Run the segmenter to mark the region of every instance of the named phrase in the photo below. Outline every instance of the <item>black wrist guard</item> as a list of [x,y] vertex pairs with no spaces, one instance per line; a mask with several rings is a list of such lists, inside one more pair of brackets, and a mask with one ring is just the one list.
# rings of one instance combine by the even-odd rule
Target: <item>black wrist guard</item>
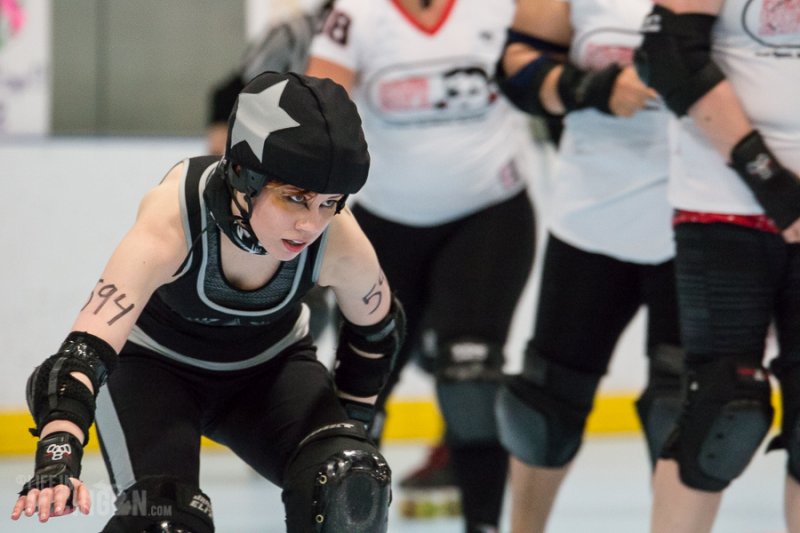
[[[118,356],[111,346],[100,338],[85,332],[71,332],[58,351],[34,370],[27,383],[27,403],[37,426],[30,431],[36,436],[47,423],[54,420],[66,420],[74,423],[84,432],[85,438],[84,444],[88,443],[88,430],[94,420],[95,400],[98,391],[116,365]],[[87,376],[92,384],[93,392],[70,374],[77,371]]]
[[600,71],[592,72],[583,71],[568,62],[564,67],[557,84],[558,94],[567,112],[591,107],[607,114],[612,115],[609,105],[615,82],[621,71],[620,66],[614,63],[610,64]]
[[[368,326],[357,326],[345,320],[341,328],[334,373],[336,385],[338,389],[354,396],[363,397],[373,396],[380,392],[395,364],[395,359],[404,339],[405,333],[405,316],[401,303],[394,297],[388,314],[379,323]],[[355,350],[371,354],[380,354],[382,357],[365,357]]]
[[37,489],[53,488],[59,485],[66,485],[70,490],[70,496],[67,503],[67,507],[72,507],[74,486],[70,480],[71,477],[78,478],[81,470],[81,461],[83,453],[83,447],[76,437],[66,432],[57,432],[49,435],[38,442],[35,460],[35,469],[34,476],[23,487],[19,494],[21,496],[27,495],[30,490]]
[[800,180],[796,174],[782,166],[766,145],[758,130],[753,130],[733,147],[731,154],[731,165],[752,191],[768,216],[782,229],[787,228],[800,217]]

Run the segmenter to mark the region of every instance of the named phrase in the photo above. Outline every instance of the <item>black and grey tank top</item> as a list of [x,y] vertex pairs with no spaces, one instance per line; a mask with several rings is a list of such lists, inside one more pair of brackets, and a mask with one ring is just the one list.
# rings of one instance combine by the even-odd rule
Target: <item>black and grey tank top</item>
[[221,179],[215,171],[220,158],[207,156],[187,159],[184,163],[185,173],[181,180],[180,206],[189,254],[173,281],[159,288],[150,299],[129,338],[131,342],[147,347],[171,359],[210,370],[239,370],[265,362],[308,334],[308,309],[300,301],[317,280],[327,237],[327,232],[290,262],[285,262],[266,285],[254,290],[239,290],[227,282],[221,267],[220,240],[224,238],[210,216],[203,197],[204,190],[211,180]]

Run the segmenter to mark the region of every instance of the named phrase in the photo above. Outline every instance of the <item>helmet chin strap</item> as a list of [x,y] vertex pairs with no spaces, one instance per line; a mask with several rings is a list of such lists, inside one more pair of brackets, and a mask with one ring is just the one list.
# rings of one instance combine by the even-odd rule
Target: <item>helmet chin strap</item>
[[[212,217],[219,228],[238,248],[256,255],[267,255],[267,251],[259,241],[251,225],[250,220],[252,209],[252,200],[249,194],[243,194],[246,206],[241,205],[234,189],[225,177],[229,164],[223,160],[219,163],[217,168],[208,180],[203,195]],[[240,215],[234,215],[231,210],[231,199],[236,205]]]
[[[247,194],[243,194],[246,204],[246,208],[239,203],[235,190],[228,184],[229,193],[237,207],[241,215],[231,215],[233,228],[233,237],[229,236],[238,247],[250,253],[258,255],[268,255],[267,251],[259,241],[255,234],[250,222],[252,207],[252,198]],[[227,235],[227,231],[223,228]]]

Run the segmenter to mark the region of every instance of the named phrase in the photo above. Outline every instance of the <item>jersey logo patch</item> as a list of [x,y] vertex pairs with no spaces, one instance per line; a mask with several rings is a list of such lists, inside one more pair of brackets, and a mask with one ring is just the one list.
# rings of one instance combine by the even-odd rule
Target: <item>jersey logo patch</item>
[[780,35],[798,33],[800,30],[800,0],[763,0],[761,8],[759,30],[760,35],[765,36]]
[[800,0],[748,0],[744,8],[742,19],[743,28],[750,37],[761,45],[778,50],[768,52],[778,57],[800,57]]
[[482,117],[498,99],[498,92],[486,69],[465,60],[460,67],[453,68],[451,59],[423,64],[395,65],[377,73],[367,84],[367,101],[377,115],[388,123],[400,125],[449,122]]

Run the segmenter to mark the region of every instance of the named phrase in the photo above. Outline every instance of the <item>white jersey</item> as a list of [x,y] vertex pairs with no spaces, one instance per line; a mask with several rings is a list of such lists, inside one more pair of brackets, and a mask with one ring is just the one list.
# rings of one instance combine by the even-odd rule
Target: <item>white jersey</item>
[[[765,138],[766,143],[783,164],[795,172],[800,172],[800,2],[780,0],[726,0],[713,29],[712,40],[712,56],[731,83],[748,117]],[[670,199],[677,208],[694,211],[751,215],[764,213],[762,208],[741,178],[726,165],[724,157],[715,150],[689,117],[674,121],[672,128],[674,146],[672,154],[673,174],[670,189]]]
[[[625,261],[649,264],[663,263],[674,255],[670,205],[667,199],[668,160],[667,129],[669,114],[659,101],[629,118],[612,117],[595,109],[578,110],[567,115],[556,164],[550,229],[559,239],[584,250],[609,256]],[[599,70],[614,62],[624,66],[631,64],[633,51],[640,43],[639,26],[652,6],[651,0],[569,0],[573,37],[570,47],[570,61],[583,70]]]
[[369,179],[356,198],[357,202],[381,217],[407,225],[429,226],[451,221],[507,199],[524,190],[525,184],[517,158],[523,143],[531,143],[524,117],[502,98],[491,79],[503,48],[506,32],[513,16],[513,0],[452,0],[441,23],[431,31],[418,26],[395,0],[337,0],[334,10],[312,45],[311,54],[346,67],[358,74],[353,96],[360,112],[372,160]]

